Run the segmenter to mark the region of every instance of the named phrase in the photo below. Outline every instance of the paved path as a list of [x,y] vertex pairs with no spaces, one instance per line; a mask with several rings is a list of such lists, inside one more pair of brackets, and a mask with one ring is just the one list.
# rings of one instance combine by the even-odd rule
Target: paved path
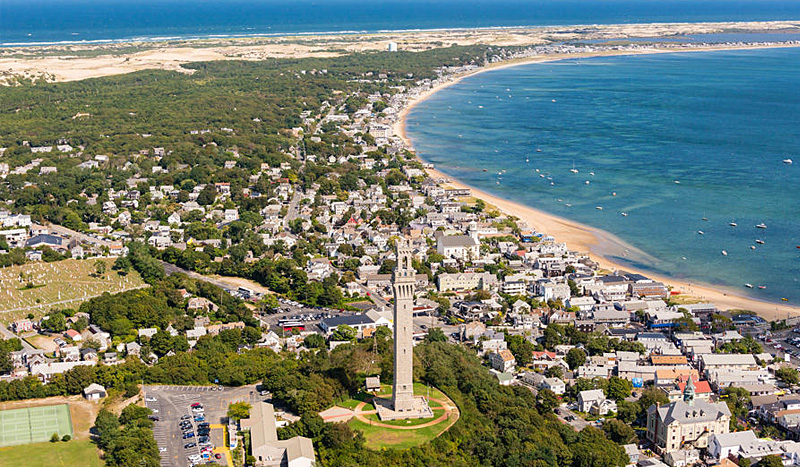
[[432,408],[432,410],[438,410],[443,409],[444,413],[440,416],[428,422],[422,424],[410,426],[399,426],[387,424],[377,421],[367,419],[363,415],[376,414],[377,410],[363,411],[361,410],[368,402],[362,402],[355,408],[355,417],[359,420],[370,425],[383,427],[392,429],[405,430],[416,430],[436,425],[450,418],[450,414],[455,414],[452,423],[442,433],[448,430],[460,418],[460,413],[456,407],[450,404],[449,400],[445,400],[429,397],[429,400],[439,403],[441,407]]

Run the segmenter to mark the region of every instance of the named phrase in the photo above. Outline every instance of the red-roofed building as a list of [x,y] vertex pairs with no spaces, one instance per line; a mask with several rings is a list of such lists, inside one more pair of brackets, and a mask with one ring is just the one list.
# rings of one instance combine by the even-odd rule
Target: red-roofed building
[[[662,388],[670,400],[672,402],[682,400],[683,396],[683,392],[687,381],[690,375],[680,375],[677,379],[674,385]],[[710,401],[711,396],[713,393],[708,381],[700,381],[698,376],[692,375],[695,389],[695,399]]]

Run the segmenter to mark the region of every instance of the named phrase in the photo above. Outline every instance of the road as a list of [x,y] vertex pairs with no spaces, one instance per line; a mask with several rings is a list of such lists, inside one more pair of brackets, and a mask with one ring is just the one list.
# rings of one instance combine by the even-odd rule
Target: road
[[[2,334],[3,338],[6,339],[16,338],[19,337],[12,332],[4,326],[0,326],[0,334]],[[20,338],[21,343],[24,350],[32,350],[35,348],[26,341]]]
[[169,275],[176,273],[182,273],[194,279],[200,280],[217,286],[229,292],[235,289],[232,285],[223,282],[192,271],[186,270],[168,262],[160,261],[164,268],[166,274]]
[[291,221],[298,217],[299,213],[298,210],[298,206],[300,202],[303,198],[303,193],[299,189],[295,189],[293,196],[288,205],[287,214],[284,219],[284,227],[288,227],[290,222]]

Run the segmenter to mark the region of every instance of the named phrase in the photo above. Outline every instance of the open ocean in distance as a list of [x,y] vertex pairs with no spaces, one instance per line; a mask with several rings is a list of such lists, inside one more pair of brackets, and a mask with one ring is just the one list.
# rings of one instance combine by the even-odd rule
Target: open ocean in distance
[[0,46],[63,43],[89,41],[124,41],[150,39],[169,39],[325,32],[370,32],[392,30],[627,23],[731,21],[800,20],[800,0],[543,0],[447,0],[431,1],[409,0],[215,0],[0,0]]
[[[800,300],[800,66],[800,48],[700,52],[580,59],[519,66],[478,74],[437,93],[411,110],[406,129],[420,156],[444,172],[475,187],[508,199],[607,231],[646,253],[647,257],[621,251],[604,251],[615,260],[666,275],[730,287],[739,293],[773,301],[787,297],[794,305]],[[782,162],[793,157],[793,165]],[[766,230],[755,227],[764,222]]]

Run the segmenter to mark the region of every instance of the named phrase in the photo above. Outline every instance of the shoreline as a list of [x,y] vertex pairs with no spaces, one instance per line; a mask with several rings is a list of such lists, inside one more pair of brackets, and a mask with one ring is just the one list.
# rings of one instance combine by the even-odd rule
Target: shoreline
[[[604,252],[611,248],[639,250],[608,232],[545,212],[533,207],[507,200],[466,184],[436,169],[425,169],[430,177],[448,179],[446,184],[453,187],[470,189],[473,196],[495,206],[503,213],[516,217],[538,231],[555,237],[557,241],[565,243],[571,251],[584,252],[603,269],[624,271],[641,274],[665,284],[673,290],[701,301],[714,303],[719,310],[745,310],[752,311],[768,321],[778,320],[800,315],[800,307],[773,302],[747,296],[723,286],[669,277],[623,264],[608,258]],[[798,47],[798,45],[761,45],[740,47],[713,47],[698,49],[671,50],[649,49],[622,52],[614,51],[604,51],[575,54],[547,55],[493,64],[455,76],[424,91],[408,100],[392,125],[394,134],[401,138],[408,149],[413,150],[418,161],[426,163],[416,152],[406,132],[406,119],[413,108],[443,89],[458,83],[465,78],[490,71],[524,65],[590,57],[609,56],[649,55],[659,53],[706,52],[733,50],[750,50],[772,48]]]

